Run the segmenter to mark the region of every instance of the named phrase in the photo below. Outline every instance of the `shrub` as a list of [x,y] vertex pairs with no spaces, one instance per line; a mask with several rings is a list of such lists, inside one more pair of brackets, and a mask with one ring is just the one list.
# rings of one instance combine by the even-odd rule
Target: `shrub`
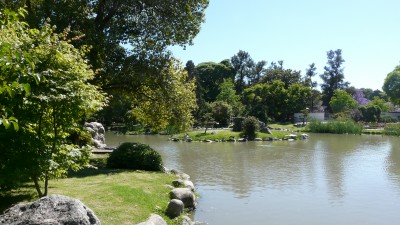
[[309,124],[308,127],[312,133],[329,133],[344,134],[348,133],[349,134],[361,134],[362,132],[362,126],[350,120],[344,121],[334,121],[332,120],[325,123],[316,120],[312,120]]
[[118,148],[113,151],[107,161],[107,166],[111,168],[128,169],[134,169],[152,171],[161,171],[163,167],[161,155],[156,151],[148,145],[139,143],[126,142],[121,144]]
[[384,134],[388,135],[399,136],[400,136],[400,124],[398,123],[394,123],[392,124],[386,124],[384,128]]
[[242,136],[245,137],[250,140],[254,140],[256,137],[256,133],[259,129],[259,121],[254,117],[248,117],[243,121],[242,126]]
[[233,131],[235,132],[239,132],[242,131],[242,126],[243,120],[246,118],[240,117],[236,117],[234,118],[233,119],[233,123],[234,123],[233,127]]

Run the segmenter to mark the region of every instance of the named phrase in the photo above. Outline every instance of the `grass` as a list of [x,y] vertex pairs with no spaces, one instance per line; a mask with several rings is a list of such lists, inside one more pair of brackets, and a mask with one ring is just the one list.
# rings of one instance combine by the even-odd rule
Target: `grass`
[[323,133],[348,134],[361,134],[363,129],[362,126],[350,120],[346,121],[337,121],[331,120],[327,122],[321,122],[316,120],[312,120],[308,125],[307,128],[313,133]]
[[[233,132],[232,130],[220,129],[211,129],[213,130],[208,130],[206,134],[205,135],[204,130],[202,130],[192,131],[187,133],[190,138],[194,141],[213,140],[211,141],[222,140],[227,140],[231,137],[233,137],[236,139],[240,138],[240,132]],[[276,130],[272,130],[272,135],[267,133],[257,132],[257,138],[261,138],[264,139],[269,137],[276,138],[284,138],[286,134],[287,135],[291,133],[290,131]],[[184,137],[185,133],[181,133],[181,134],[176,135],[176,137],[181,139]]]
[[[68,178],[57,180],[51,180],[49,184],[49,194],[60,194],[79,199],[87,206],[92,209],[100,220],[103,225],[123,224],[130,225],[145,221],[152,213],[157,213],[163,217],[169,224],[178,224],[178,220],[172,220],[165,216],[164,212],[169,202],[169,189],[164,185],[169,184],[177,177],[159,172],[132,171],[122,170],[112,170],[104,168],[97,170],[93,169],[86,169],[80,172],[72,173]],[[34,201],[38,199],[33,185],[27,184],[16,190],[5,192],[0,194],[0,207],[1,211],[16,203]],[[93,158],[93,161],[98,163],[104,161],[104,156]]]
[[399,136],[400,136],[400,123],[389,123],[391,124],[386,124],[384,128],[384,134],[388,135]]

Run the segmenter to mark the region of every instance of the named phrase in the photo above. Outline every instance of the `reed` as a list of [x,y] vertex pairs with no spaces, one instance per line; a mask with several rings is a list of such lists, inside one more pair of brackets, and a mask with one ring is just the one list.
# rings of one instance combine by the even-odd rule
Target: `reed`
[[363,129],[362,126],[358,124],[351,120],[343,121],[339,121],[331,120],[327,122],[323,122],[315,120],[313,120],[309,123],[308,127],[310,131],[310,132],[317,133],[325,133],[346,134],[361,134]]

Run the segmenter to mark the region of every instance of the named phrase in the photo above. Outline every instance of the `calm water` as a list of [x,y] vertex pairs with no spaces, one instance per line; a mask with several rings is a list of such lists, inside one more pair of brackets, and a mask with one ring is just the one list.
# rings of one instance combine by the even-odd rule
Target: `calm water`
[[396,137],[310,134],[310,140],[289,142],[211,143],[184,143],[168,142],[166,136],[117,136],[109,132],[106,136],[106,143],[112,147],[126,141],[131,141],[147,143],[161,153],[166,167],[179,169],[190,175],[200,195],[198,207],[193,216],[196,221],[212,225],[267,225],[291,225],[295,224],[312,225],[337,225],[342,224],[361,225],[396,225],[400,223],[400,139]]

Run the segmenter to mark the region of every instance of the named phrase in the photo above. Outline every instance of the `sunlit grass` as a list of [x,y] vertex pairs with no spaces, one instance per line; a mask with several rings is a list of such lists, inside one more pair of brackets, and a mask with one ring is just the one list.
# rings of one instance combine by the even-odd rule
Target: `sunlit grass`
[[[210,140],[215,141],[220,140],[229,140],[232,136],[235,140],[241,138],[240,132],[233,132],[232,130],[224,129],[209,129],[206,133],[202,130],[190,131],[192,132],[178,134],[176,137],[182,139],[186,134],[194,141],[199,141]],[[271,130],[272,134],[257,132],[257,138],[260,138],[265,139],[270,137],[275,138],[284,138],[286,134],[287,135],[291,133],[290,131],[276,130]]]
[[[123,171],[103,169],[98,170],[92,169],[88,169],[79,173],[75,173],[71,177],[64,179],[50,181],[49,194],[60,194],[79,199],[87,206],[93,210],[100,220],[102,224],[108,225],[119,224],[136,224],[145,220],[153,213],[157,213],[165,218],[168,224],[178,224],[178,222],[170,219],[163,214],[168,204],[169,200],[169,189],[164,185],[169,184],[177,177],[159,172],[129,171]],[[38,200],[33,185],[28,184],[17,190],[0,194],[0,206],[3,210],[13,204],[20,202],[26,202]]]

